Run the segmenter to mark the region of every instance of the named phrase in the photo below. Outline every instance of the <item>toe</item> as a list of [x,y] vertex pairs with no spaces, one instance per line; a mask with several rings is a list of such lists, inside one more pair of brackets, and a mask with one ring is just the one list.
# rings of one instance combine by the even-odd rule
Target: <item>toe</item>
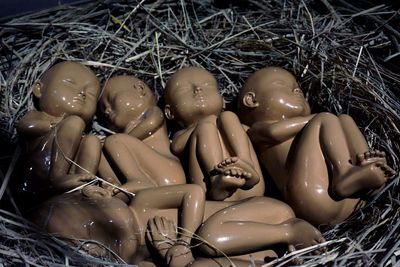
[[364,157],[365,159],[364,154],[357,154],[356,159],[357,157],[357,163],[361,163],[364,159]]

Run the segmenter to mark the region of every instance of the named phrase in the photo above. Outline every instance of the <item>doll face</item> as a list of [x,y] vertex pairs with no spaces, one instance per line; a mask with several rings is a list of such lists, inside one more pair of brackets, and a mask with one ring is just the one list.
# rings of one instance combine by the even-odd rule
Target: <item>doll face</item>
[[214,77],[207,71],[200,68],[190,67],[181,70],[174,74],[174,75],[168,83],[166,90],[166,102],[170,109],[171,113],[177,121],[182,123],[187,126],[195,122],[199,119],[209,115],[217,115],[222,111],[223,105],[223,99],[219,92],[217,83]]
[[259,104],[258,110],[263,113],[263,117],[267,117],[275,119],[282,119],[300,116],[305,116],[310,114],[310,108],[305,98],[303,93],[293,75],[285,70],[277,68],[270,68],[266,72],[253,87],[255,92],[256,98]]
[[67,115],[77,115],[86,121],[89,121],[95,112],[97,99],[100,92],[100,86],[97,78],[91,70],[78,63],[72,62],[62,62],[49,69],[42,80],[36,86],[35,93],[39,98],[39,105],[41,110],[51,115],[60,117]]
[[156,104],[155,98],[153,94],[146,84],[140,80],[130,76],[116,76],[107,81],[103,94],[99,102],[99,106],[101,111],[105,116],[111,126],[121,130],[127,126],[129,122],[140,119],[148,109]]

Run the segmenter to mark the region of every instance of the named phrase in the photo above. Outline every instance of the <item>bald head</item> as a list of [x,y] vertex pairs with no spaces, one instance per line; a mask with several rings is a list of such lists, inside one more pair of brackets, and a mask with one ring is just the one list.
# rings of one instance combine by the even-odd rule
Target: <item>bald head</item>
[[166,102],[174,102],[174,94],[176,89],[185,84],[191,84],[195,81],[201,83],[206,83],[211,84],[218,88],[217,82],[214,76],[208,71],[202,68],[196,67],[186,67],[181,69],[174,73],[168,81],[166,85],[165,96]]

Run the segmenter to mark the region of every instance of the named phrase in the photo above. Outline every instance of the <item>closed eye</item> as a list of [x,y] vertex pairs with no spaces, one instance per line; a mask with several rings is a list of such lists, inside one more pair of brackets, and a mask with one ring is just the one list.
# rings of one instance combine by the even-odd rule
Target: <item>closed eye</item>
[[64,79],[63,81],[70,84],[75,85],[76,84],[74,80],[70,78],[66,78],[68,79]]

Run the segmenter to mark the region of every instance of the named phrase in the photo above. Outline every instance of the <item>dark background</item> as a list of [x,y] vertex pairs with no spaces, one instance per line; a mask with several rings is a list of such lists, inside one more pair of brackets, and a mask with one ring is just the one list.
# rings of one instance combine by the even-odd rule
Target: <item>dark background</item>
[[[85,2],[89,2],[91,0],[0,0],[0,18],[8,18],[14,15],[18,14],[22,14],[33,11],[37,11],[65,4],[77,4]],[[400,8],[400,0],[365,0],[364,2],[369,3],[372,7],[373,5],[386,4],[391,5],[396,8]],[[231,3],[238,5],[245,4],[247,0],[214,0],[218,6],[225,7]],[[336,0],[328,0],[334,6]],[[353,1],[350,1],[351,4]]]
[[78,3],[87,2],[88,0],[84,1],[80,0],[0,0],[0,18],[10,17],[17,14],[22,14],[33,11],[37,11],[65,4]]

